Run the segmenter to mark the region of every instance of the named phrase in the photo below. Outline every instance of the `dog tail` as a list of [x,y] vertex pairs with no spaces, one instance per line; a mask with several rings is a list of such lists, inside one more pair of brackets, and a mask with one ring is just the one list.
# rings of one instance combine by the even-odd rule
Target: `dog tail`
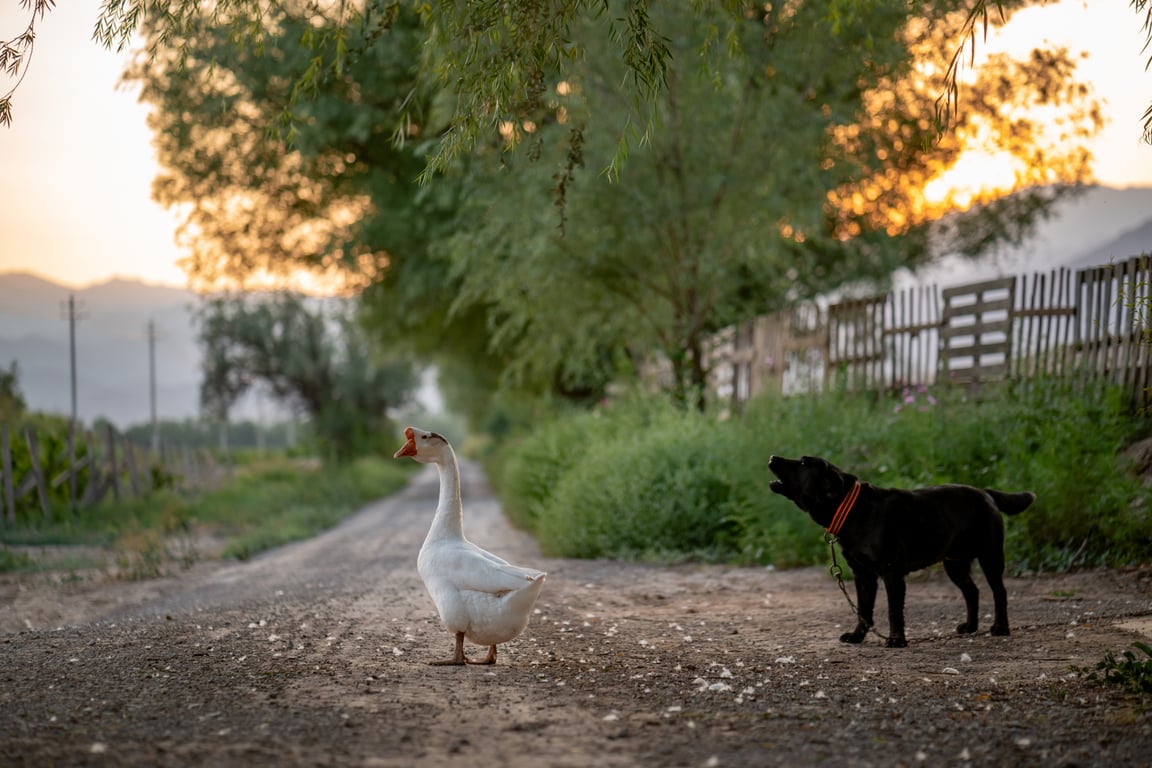
[[1031,492],[1005,492],[992,489],[985,489],[985,491],[992,499],[997,508],[1003,513],[1009,515],[1015,515],[1027,509],[1035,501],[1036,495]]

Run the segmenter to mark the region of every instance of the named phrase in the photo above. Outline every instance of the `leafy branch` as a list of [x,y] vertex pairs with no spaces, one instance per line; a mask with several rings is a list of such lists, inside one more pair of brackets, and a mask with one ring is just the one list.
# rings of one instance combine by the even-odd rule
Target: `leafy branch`
[[[986,43],[989,23],[988,0],[976,0],[968,14],[961,32],[961,38],[967,41],[960,44],[953,54],[945,74],[944,91],[937,100],[935,106],[935,125],[938,138],[942,135],[952,123],[959,108],[959,76],[964,61],[963,56],[966,46],[969,52],[967,65],[974,66],[976,47],[976,33],[978,24],[982,27],[983,41]],[[1002,24],[1005,20],[1004,8],[1000,0],[994,0]]]
[[[1131,4],[1137,14],[1145,13],[1146,15],[1141,28],[1146,36],[1145,44],[1142,48],[1142,53],[1147,53],[1149,57],[1145,69],[1152,69],[1152,0],[1132,0]],[[1152,103],[1143,114],[1141,118],[1144,122],[1143,127],[1143,140],[1147,143],[1152,144]]]
[[1116,685],[1131,693],[1143,695],[1152,693],[1152,644],[1136,641],[1131,646],[1143,654],[1142,658],[1131,650],[1122,651],[1119,657],[1111,651],[1107,651],[1103,660],[1097,663],[1093,672],[1089,672],[1089,678]]
[[[989,0],[974,0],[960,36],[963,41],[954,53],[945,75],[944,93],[937,99],[935,113],[935,125],[938,137],[950,126],[959,108],[959,74],[964,61],[963,54],[967,48],[969,66],[973,65],[977,46],[976,35],[978,25],[982,28],[983,38],[986,42],[989,23]],[[1137,14],[1146,14],[1140,29],[1147,36],[1141,52],[1149,57],[1144,69],[1152,69],[1152,0],[1131,0],[1130,4]],[[1142,115],[1143,127],[1143,141],[1152,145],[1152,103]],[[1004,7],[1000,0],[992,0],[1000,17],[1001,24],[1005,21]]]
[[9,89],[0,96],[0,125],[10,126],[12,119],[12,97],[27,73],[27,69],[33,53],[36,35],[35,31],[36,23],[43,18],[46,13],[54,8],[56,0],[20,0],[20,4],[25,11],[29,13],[29,23],[22,33],[8,40],[0,40],[0,70],[16,80]]

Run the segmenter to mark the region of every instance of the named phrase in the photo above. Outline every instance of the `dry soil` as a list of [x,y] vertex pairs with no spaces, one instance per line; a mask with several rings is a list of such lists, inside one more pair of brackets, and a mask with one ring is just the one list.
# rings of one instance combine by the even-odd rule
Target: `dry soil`
[[508,526],[477,467],[464,462],[465,530],[474,541],[515,561],[548,570],[548,580],[526,634],[501,648],[496,666],[432,667],[426,662],[446,656],[452,647],[416,574],[415,558],[435,505],[437,484],[431,467],[398,496],[373,504],[331,532],[245,562],[206,562],[168,578],[143,582],[91,581],[57,584],[25,577],[0,583],[0,766],[704,766],[1146,766],[1152,764],[1152,713],[1138,700],[1081,672],[1152,633],[1152,572],[1109,570],[1009,579],[1011,637],[988,636],[957,637],[952,631],[964,612],[960,595],[935,568],[910,578],[907,613],[909,648],[887,650],[876,636],[855,647],[836,639],[853,621],[851,610],[825,567],[791,570],[544,559],[530,538]]

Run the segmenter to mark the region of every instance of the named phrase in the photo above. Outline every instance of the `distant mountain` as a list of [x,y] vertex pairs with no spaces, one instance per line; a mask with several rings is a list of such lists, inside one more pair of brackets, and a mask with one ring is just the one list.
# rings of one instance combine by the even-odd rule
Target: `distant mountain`
[[[118,279],[76,291],[27,273],[0,274],[0,366],[7,367],[14,359],[18,363],[21,389],[31,410],[67,414],[71,411],[68,300],[72,295],[79,320],[76,325],[77,397],[79,418],[88,424],[101,416],[122,427],[149,422],[151,414],[148,327],[153,322],[155,331],[156,407],[160,419],[195,418],[198,414],[201,357],[191,312],[198,298],[190,291]],[[254,417],[254,405],[250,403],[236,415]]]
[[1123,233],[1118,237],[1101,246],[1093,247],[1062,265],[1076,270],[1124,261],[1133,255],[1152,254],[1152,211],[1147,211],[1148,218],[1139,226]]
[[1061,267],[1083,268],[1114,259],[1118,261],[1152,249],[1152,241],[1145,227],[1152,223],[1152,187],[1134,187],[1123,189],[1095,186],[1074,197],[1058,203],[1051,218],[1038,224],[1036,234],[1018,248],[1009,248],[975,260],[957,256],[948,256],[913,273],[905,270],[895,276],[896,287],[930,284],[946,287],[1008,275],[1047,271]]

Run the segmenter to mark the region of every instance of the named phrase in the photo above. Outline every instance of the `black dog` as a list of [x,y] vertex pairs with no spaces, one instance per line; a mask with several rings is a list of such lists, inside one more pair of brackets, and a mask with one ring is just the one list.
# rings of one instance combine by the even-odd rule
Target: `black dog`
[[963,635],[977,630],[979,592],[970,574],[972,560],[977,559],[992,591],[995,609],[991,635],[1010,635],[1004,579],[1004,530],[1002,514],[1015,515],[1027,509],[1036,498],[1032,492],[1009,493],[963,485],[943,485],[912,490],[881,488],[865,483],[821,458],[805,456],[797,461],[772,455],[768,467],[779,479],[769,484],[772,491],[788,498],[838,540],[845,559],[854,571],[859,616],[856,628],[840,637],[842,642],[861,643],[872,625],[878,578],[884,581],[889,611],[889,647],[906,647],[904,619],[905,575],[941,561],[949,578],[962,592],[966,605],[966,621],[956,628]]

